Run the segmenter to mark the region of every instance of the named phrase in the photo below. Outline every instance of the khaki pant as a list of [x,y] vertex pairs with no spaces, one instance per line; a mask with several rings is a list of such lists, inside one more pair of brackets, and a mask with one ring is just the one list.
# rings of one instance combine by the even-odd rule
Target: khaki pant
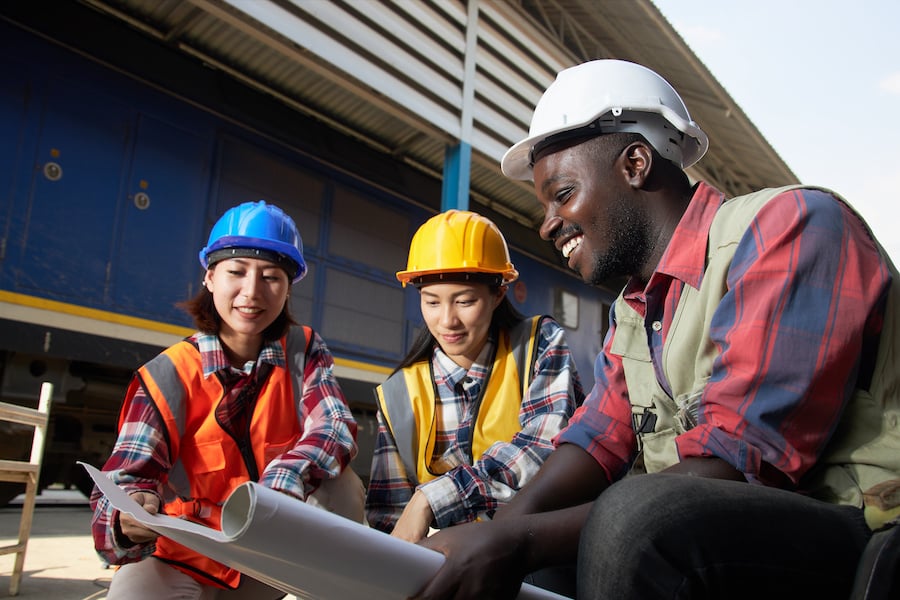
[[[285,593],[244,575],[237,590],[228,590],[205,584],[157,559],[149,558],[139,562],[126,564],[118,569],[112,579],[107,600],[274,600],[285,597]],[[307,500],[308,504],[324,509],[359,523],[364,523],[364,511],[365,491],[362,482],[352,469],[347,467],[337,479],[325,481]]]
[[352,468],[347,466],[338,478],[324,481],[316,491],[307,499],[307,503],[349,519],[357,523],[366,523],[365,516],[365,487]]

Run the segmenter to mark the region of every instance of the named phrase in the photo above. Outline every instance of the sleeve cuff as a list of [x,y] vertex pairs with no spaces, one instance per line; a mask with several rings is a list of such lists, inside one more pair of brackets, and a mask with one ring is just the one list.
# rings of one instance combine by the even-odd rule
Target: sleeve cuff
[[419,487],[431,506],[434,517],[434,526],[438,528],[447,527],[459,521],[462,511],[461,501],[454,481],[448,477],[439,477]]

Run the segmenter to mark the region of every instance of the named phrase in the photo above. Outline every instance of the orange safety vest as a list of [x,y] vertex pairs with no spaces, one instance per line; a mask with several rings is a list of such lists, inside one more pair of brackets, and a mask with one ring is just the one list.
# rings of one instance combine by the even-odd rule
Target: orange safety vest
[[[510,332],[501,332],[493,361],[480,397],[477,401],[477,412],[473,430],[470,464],[485,453],[494,442],[509,442],[521,429],[519,415],[521,404],[527,393],[532,380],[537,351],[538,328],[543,316],[536,316],[516,324]],[[441,474],[432,471],[431,464],[435,440],[435,412],[437,393],[435,387],[431,360],[424,360],[393,373],[384,383],[376,388],[376,397],[387,426],[394,438],[408,478],[418,484],[430,481]]]
[[[259,479],[260,472],[271,460],[293,448],[302,433],[299,408],[302,398],[304,369],[312,331],[307,327],[292,327],[281,341],[286,359],[286,367],[274,367],[260,389],[250,422],[250,439],[236,440],[220,427],[215,416],[216,408],[226,394],[218,372],[204,377],[199,349],[186,340],[172,346],[140,368],[129,388],[120,418],[120,427],[137,386],[141,386],[162,417],[173,466],[164,484],[164,512],[171,516],[182,517],[220,530],[221,507],[230,493],[244,482]],[[239,585],[241,573],[164,537],[158,537],[154,556],[205,584],[234,589]]]

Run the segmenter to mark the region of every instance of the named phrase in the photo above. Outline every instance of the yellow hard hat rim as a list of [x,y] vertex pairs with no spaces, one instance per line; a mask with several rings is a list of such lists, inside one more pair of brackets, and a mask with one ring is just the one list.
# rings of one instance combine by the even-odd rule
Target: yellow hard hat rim
[[473,212],[452,209],[432,217],[421,226],[413,237],[410,246],[407,269],[396,273],[398,280],[405,285],[417,277],[445,274],[456,274],[475,273],[496,275],[504,285],[518,278],[518,273],[510,260],[506,242],[496,225],[489,219]]
[[424,270],[416,271],[401,271],[396,273],[396,277],[404,286],[408,283],[415,285],[423,285],[427,283],[444,282],[457,282],[490,283],[492,279],[496,279],[496,285],[507,285],[515,281],[518,277],[518,273],[514,268],[504,271],[499,271],[484,269],[461,268],[461,269]]

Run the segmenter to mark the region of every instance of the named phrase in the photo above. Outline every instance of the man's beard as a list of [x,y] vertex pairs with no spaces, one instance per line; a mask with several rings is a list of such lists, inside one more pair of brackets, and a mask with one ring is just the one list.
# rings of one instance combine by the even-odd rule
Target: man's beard
[[607,206],[607,218],[602,221],[603,225],[596,221],[591,224],[591,228],[595,234],[608,240],[606,253],[593,252],[593,267],[585,281],[591,285],[600,285],[616,278],[627,277],[638,274],[652,251],[649,235],[650,230],[649,221],[643,208],[638,206],[633,200],[619,196]]

